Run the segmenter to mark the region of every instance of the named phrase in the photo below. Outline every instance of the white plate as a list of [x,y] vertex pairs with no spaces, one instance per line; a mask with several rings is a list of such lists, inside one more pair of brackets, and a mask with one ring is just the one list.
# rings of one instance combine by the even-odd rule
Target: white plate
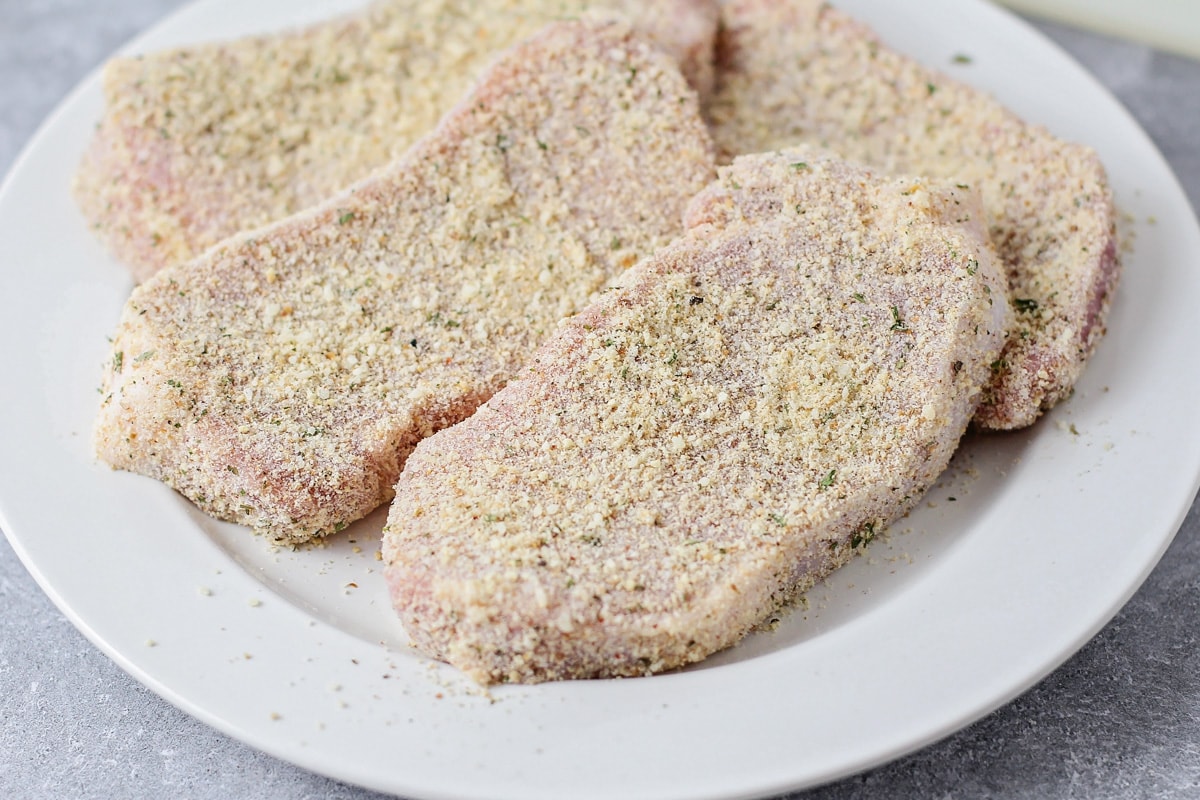
[[[266,752],[338,779],[416,798],[743,797],[783,792],[852,773],[920,747],[980,717],[1040,679],[1089,639],[1132,594],[1164,551],[1192,501],[1200,474],[1200,425],[1196,401],[1200,363],[1193,319],[1200,302],[1200,231],[1179,187],[1149,140],[1117,103],[1072,61],[1021,23],[978,0],[927,0],[917,4],[858,0],[839,4],[875,25],[896,46],[1000,96],[1019,112],[1100,150],[1136,237],[1106,338],[1073,399],[1024,433],[971,440],[925,504],[869,553],[810,594],[810,607],[786,617],[779,627],[688,671],[646,679],[503,687],[485,696],[446,667],[430,664],[408,651],[388,608],[376,554],[379,513],[321,550],[275,551],[240,528],[212,522],[157,482],[97,465],[90,454],[89,432],[106,341],[132,284],[91,237],[68,195],[68,181],[102,107],[94,75],[66,100],[33,140],[0,191],[0,251],[5,259],[0,317],[4,372],[0,433],[0,519],[17,552],[52,599],[95,643],[143,683],[196,717]],[[130,45],[139,50],[315,19],[354,3],[201,0]]]

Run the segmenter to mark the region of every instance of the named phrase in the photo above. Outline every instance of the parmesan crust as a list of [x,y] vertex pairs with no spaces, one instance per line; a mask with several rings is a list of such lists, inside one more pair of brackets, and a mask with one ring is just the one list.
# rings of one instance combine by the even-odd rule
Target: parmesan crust
[[679,234],[684,204],[714,176],[712,148],[693,93],[673,62],[620,25],[563,21],[513,50],[490,68],[474,92],[403,158],[320,207],[223,243],[196,260],[163,270],[133,291],[116,332],[95,437],[99,456],[112,465],[161,479],[215,516],[245,524],[282,541],[299,542],[336,531],[388,500],[406,454],[419,439],[467,416],[511,377],[561,318],[581,308],[625,268]]
[[384,532],[383,550],[391,596],[414,645],[484,683],[643,675],[687,664],[734,643],[779,606],[847,560],[914,503],[945,467],[976,407],[1008,322],[1002,270],[987,243],[977,194],[945,182],[911,178],[886,179],[816,152],[793,151],[739,158],[690,206],[688,234],[624,274],[618,287],[562,326],[514,381],[465,421],[422,442],[407,461]]
[[1043,128],[1025,123],[990,97],[886,48],[870,30],[819,0],[734,0],[723,6],[718,61],[718,85],[708,115],[721,157],[805,143],[833,148],[842,155],[891,172],[951,178],[981,190],[992,239],[1006,267],[1011,298],[1017,311],[1010,337],[976,421],[984,429],[1023,428],[1069,394],[1104,331],[1107,312],[1119,277],[1114,204],[1103,166],[1091,148],[1060,141]]
[[714,0],[657,0],[645,8],[631,0],[382,0],[361,13],[299,31],[207,44],[111,61],[103,72],[106,112],[77,174],[76,196],[87,218],[117,257],[142,281],[164,266],[186,260],[232,234],[255,228],[317,204],[400,156],[459,100],[496,53],[530,36],[552,20],[588,15],[629,18],[638,30],[677,59],[700,92],[710,89],[717,12]]

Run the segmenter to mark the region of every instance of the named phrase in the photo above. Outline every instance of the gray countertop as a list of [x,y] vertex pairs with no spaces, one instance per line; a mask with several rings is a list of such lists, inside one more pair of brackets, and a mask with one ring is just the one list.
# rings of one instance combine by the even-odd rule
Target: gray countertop
[[[813,798],[885,797],[1122,798],[1133,797],[1200,798],[1200,505],[1194,505],[1166,556],[1126,607],[1077,655],[1026,694],[959,733],[894,763],[804,794]],[[259,753],[187,716],[130,678],[71,626],[27,573],[6,541],[0,544],[0,797],[369,798],[379,795],[335,782]],[[182,3],[177,0],[0,0],[0,149],[0,173],[6,172],[43,118],[73,86],[120,44]],[[1200,201],[1200,63],[1055,25],[1037,25],[1091,70],[1132,112],[1166,156],[1194,206]]]

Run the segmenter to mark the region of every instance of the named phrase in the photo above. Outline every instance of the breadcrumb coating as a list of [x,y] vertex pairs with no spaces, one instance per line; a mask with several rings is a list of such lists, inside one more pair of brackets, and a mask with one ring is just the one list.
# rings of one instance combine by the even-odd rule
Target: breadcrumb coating
[[956,180],[981,190],[992,239],[1007,269],[1010,296],[1017,312],[1008,342],[975,423],[986,429],[1011,429],[1031,425],[1041,413],[1067,397],[1104,332],[1106,315],[1120,275],[1113,198],[1102,163],[1090,148],[1062,141],[1041,127],[1026,123],[988,96],[887,48],[871,30],[819,0],[733,0],[722,7],[722,29],[718,46],[718,84],[707,112],[720,158],[800,144],[830,147],[846,157],[898,174],[921,174]]
[[883,177],[817,152],[789,151],[738,158],[688,209],[688,234],[628,271],[615,288],[568,322],[538,351],[521,375],[465,421],[420,443],[406,464],[384,532],[383,551],[392,599],[414,645],[484,683],[644,675],[687,664],[733,644],[778,607],[843,563],[913,504],[944,469],[975,409],[1008,325],[1002,270],[986,240],[978,194],[943,181]]
[[98,454],[108,464],[161,479],[216,517],[242,523],[281,541],[300,542],[337,531],[389,499],[405,456],[418,440],[467,416],[510,378],[561,319],[582,307],[628,266],[681,233],[684,205],[715,175],[711,144],[695,98],[675,64],[619,23],[562,22],[515,48],[490,68],[477,88],[405,157],[318,208],[222,243],[196,260],[163,270],[133,291],[116,331],[95,436]]
[[496,54],[535,33],[551,20],[589,16],[625,19],[676,59],[701,93],[711,88],[713,50],[717,20],[716,0],[656,0],[648,4],[627,0],[383,0],[356,14],[302,30],[113,59],[104,71],[105,114],[77,174],[75,194],[90,224],[140,281],[167,265],[187,260],[230,235],[266,224],[315,205],[399,157],[461,98]]

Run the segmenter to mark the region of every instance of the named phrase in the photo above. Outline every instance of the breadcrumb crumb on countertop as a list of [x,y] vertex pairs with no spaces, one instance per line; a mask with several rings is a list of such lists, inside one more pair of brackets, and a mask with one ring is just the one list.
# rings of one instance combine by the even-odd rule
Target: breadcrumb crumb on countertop
[[414,644],[484,683],[648,674],[690,663],[735,642],[782,604],[844,562],[914,504],[944,469],[975,409],[1009,322],[1001,269],[986,242],[978,194],[943,181],[881,178],[819,152],[792,151],[740,158],[691,204],[687,235],[627,272],[616,289],[564,324],[512,383],[465,421],[420,443],[407,463],[384,532],[383,551],[392,599]]
[[509,52],[439,127],[398,162],[316,209],[224,243],[194,261],[163,270],[132,293],[114,337],[95,434],[98,454],[113,466],[150,475],[176,488],[208,512],[291,543],[334,533],[389,499],[404,458],[417,440],[468,415],[510,378],[559,321],[602,292],[619,272],[680,233],[684,204],[714,175],[712,148],[693,93],[673,62],[618,23],[562,22]]
[[677,60],[700,92],[710,89],[717,16],[715,0],[663,0],[645,8],[631,0],[382,0],[355,14],[297,31],[194,46],[110,61],[104,71],[105,115],[77,175],[76,195],[91,224],[140,281],[167,265],[186,260],[230,235],[264,225],[314,205],[402,155],[466,94],[485,67],[503,50],[531,36],[551,21],[590,15],[625,18]]

